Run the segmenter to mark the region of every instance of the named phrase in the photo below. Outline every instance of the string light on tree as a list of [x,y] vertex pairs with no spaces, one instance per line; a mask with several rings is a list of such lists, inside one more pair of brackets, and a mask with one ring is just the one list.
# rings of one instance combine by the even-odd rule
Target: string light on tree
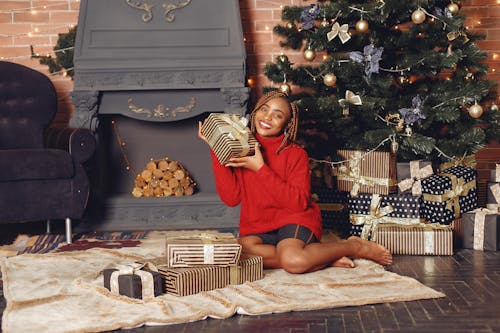
[[412,21],[416,24],[420,24],[424,22],[426,18],[426,15],[424,11],[420,8],[419,8],[413,12],[411,16]]
[[475,103],[470,107],[468,111],[470,116],[473,118],[480,118],[483,113],[483,109],[475,100]]

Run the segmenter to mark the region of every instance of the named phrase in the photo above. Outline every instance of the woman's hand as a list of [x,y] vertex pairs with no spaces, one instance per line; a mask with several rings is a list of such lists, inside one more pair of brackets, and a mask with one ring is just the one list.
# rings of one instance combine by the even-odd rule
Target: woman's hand
[[202,130],[202,126],[203,124],[200,120],[198,123],[199,126],[198,131],[198,137],[206,143],[208,144],[208,142],[207,138],[203,135]]
[[230,159],[228,163],[225,164],[225,166],[230,167],[240,167],[249,169],[253,171],[258,171],[264,164],[264,160],[261,152],[259,143],[255,143],[255,154],[251,156],[239,157]]

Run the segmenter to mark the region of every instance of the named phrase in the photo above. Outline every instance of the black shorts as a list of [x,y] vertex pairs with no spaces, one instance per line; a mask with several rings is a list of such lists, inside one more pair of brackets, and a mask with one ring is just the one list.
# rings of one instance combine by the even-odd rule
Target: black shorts
[[307,227],[295,224],[290,224],[282,227],[276,230],[267,233],[259,234],[250,234],[247,236],[256,236],[262,239],[263,244],[276,245],[282,240],[285,239],[290,238],[302,240],[306,244],[318,242],[313,232]]

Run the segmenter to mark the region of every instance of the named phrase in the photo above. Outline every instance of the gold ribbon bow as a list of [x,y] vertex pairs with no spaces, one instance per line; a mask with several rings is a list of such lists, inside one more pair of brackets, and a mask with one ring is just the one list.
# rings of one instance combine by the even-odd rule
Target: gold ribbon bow
[[128,274],[138,275],[141,279],[142,297],[143,299],[147,299],[154,298],[154,281],[152,273],[141,269],[145,267],[151,270],[157,271],[156,267],[147,263],[143,264],[139,263],[133,263],[125,265],[119,265],[115,268],[118,269],[112,273],[110,277],[110,291],[115,294],[119,294],[119,289],[118,276]]
[[458,166],[469,167],[475,169],[476,169],[477,161],[476,163],[475,155],[467,155],[469,156],[464,156],[460,158],[455,158],[449,162],[444,163],[440,164],[439,168],[441,172],[442,171],[445,170],[451,167]]
[[340,105],[344,107],[348,105],[349,104],[358,105],[362,105],[362,103],[361,99],[359,95],[355,95],[352,91],[348,90],[346,90],[345,97],[344,99],[340,99],[339,102]]
[[463,178],[458,178],[454,174],[444,173],[439,174],[441,175],[450,178],[452,185],[452,189],[446,190],[444,194],[439,195],[424,193],[422,198],[427,201],[438,202],[446,202],[446,209],[454,211],[455,218],[460,217],[460,212],[459,197],[468,195],[470,190],[476,187],[476,178],[466,183]]
[[460,37],[460,36],[464,37],[464,43],[466,43],[470,40],[469,39],[465,31],[457,30],[456,31],[452,31],[446,34],[449,41],[452,41]]
[[472,211],[474,214],[475,212],[474,219],[473,250],[484,250],[484,239],[485,223],[485,219],[486,215],[497,214],[499,213],[496,211],[483,208],[478,208]]
[[334,38],[338,36],[342,43],[343,44],[347,42],[351,37],[351,36],[348,32],[349,28],[348,24],[343,24],[342,26],[337,22],[335,22],[330,32],[327,33],[327,37],[328,41],[330,41],[334,39]]
[[410,178],[407,178],[398,183],[398,186],[401,192],[411,189],[412,191],[412,195],[417,196],[422,194],[421,180],[430,176],[434,173],[431,165],[427,165],[426,167],[420,168],[419,165],[419,161],[410,161]]
[[390,223],[384,219],[385,216],[394,211],[394,208],[389,204],[384,207],[380,207],[382,198],[377,194],[373,194],[371,199],[369,211],[369,215],[359,214],[351,214],[350,217],[351,223],[355,225],[364,225],[361,234],[361,238],[365,239],[369,239],[370,235],[373,235],[376,227],[379,223]]

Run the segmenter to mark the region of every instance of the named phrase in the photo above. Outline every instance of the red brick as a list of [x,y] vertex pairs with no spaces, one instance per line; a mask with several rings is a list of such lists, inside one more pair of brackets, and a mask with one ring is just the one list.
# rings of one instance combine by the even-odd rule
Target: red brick
[[49,18],[49,13],[45,12],[38,12],[35,14],[33,14],[29,12],[21,12],[19,13],[14,13],[14,22],[16,23],[31,22],[36,23],[43,22],[47,22]]
[[14,1],[10,0],[12,1],[0,1],[0,11],[4,11],[25,10],[30,8],[30,1]]
[[78,16],[78,12],[74,11],[53,11],[55,12],[50,12],[50,17],[49,22],[55,24],[59,24],[72,23],[77,21]]
[[31,2],[33,3],[32,4],[35,9],[39,11],[49,11],[60,10],[66,10],[70,9],[68,2],[69,1],[48,1],[35,0]]
[[47,45],[52,46],[50,37],[46,36],[36,36],[36,35],[32,37],[26,36],[21,36],[13,37],[13,43],[15,46],[19,46],[40,45]]
[[0,13],[0,23],[12,23],[13,21],[13,15],[10,13]]

